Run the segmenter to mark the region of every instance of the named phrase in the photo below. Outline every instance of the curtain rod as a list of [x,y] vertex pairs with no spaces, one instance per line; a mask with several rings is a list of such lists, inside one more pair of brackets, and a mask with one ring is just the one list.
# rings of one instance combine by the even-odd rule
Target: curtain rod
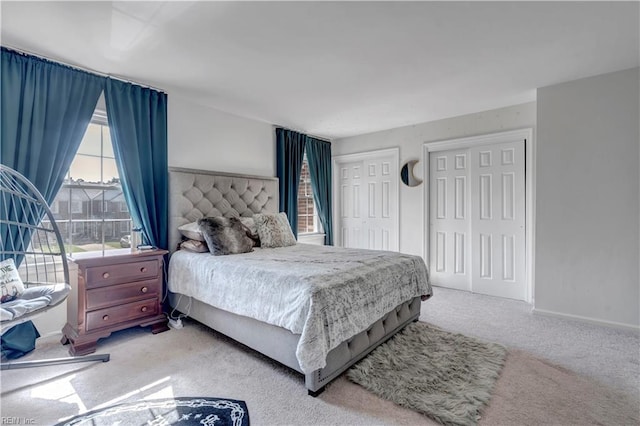
[[108,74],[81,66],[72,64],[56,59],[49,58],[49,57],[20,48],[16,48],[10,45],[2,44],[3,47],[14,51],[20,54],[28,55],[69,67],[77,70],[104,77],[108,77],[113,79],[151,89],[166,94],[166,91],[147,84],[140,83],[126,78],[117,76],[112,74]]
[[281,128],[286,130],[290,130],[313,138],[322,141],[330,143],[332,143],[331,139],[325,138],[326,137],[321,137],[302,131],[285,126],[273,124],[274,128]]

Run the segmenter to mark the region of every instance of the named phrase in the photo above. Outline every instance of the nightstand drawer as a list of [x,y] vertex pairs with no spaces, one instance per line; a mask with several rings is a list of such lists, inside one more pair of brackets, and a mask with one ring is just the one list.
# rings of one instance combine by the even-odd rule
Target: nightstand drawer
[[93,288],[107,285],[131,282],[148,278],[154,278],[158,276],[159,270],[159,262],[155,260],[148,260],[136,262],[102,266],[92,267],[86,269],[87,284],[87,288]]
[[152,297],[156,298],[160,292],[160,284],[157,279],[145,281],[91,289],[86,291],[86,306],[87,310],[112,306],[134,301],[137,299],[144,299]]
[[116,324],[150,316],[154,316],[158,314],[158,305],[157,298],[153,298],[137,302],[122,305],[104,309],[97,310],[92,312],[87,312],[86,317],[86,329],[89,331],[112,326]]

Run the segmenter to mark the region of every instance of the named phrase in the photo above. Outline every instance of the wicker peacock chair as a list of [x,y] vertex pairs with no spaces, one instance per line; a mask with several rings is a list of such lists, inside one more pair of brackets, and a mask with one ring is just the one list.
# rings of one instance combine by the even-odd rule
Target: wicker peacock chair
[[[5,284],[16,279],[16,272],[25,289],[21,294],[11,294],[6,288],[16,288],[12,286],[3,286],[2,302],[0,306],[0,336],[17,325],[25,322],[63,303],[70,291],[69,271],[64,243],[54,217],[46,202],[36,187],[21,174],[5,165],[0,164],[0,278]],[[109,354],[100,354],[80,357],[70,357],[45,360],[1,362],[1,370],[91,361],[109,361]]]

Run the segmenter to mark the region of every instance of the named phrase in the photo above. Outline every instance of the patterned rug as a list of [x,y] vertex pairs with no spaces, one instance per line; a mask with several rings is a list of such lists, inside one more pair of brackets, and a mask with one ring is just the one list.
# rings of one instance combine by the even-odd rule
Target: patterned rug
[[477,424],[482,409],[491,398],[491,393],[504,363],[507,349],[498,344],[485,342],[459,334],[450,333],[422,322],[417,322],[409,325],[402,331],[374,351],[348,371],[347,377],[378,396],[419,412],[443,424],[468,425]]
[[56,426],[69,425],[138,425],[178,425],[185,426],[189,425],[222,426],[249,426],[249,415],[245,401],[228,399],[196,397],[182,397],[171,399],[145,400],[129,403],[124,403],[85,413],[60,423]]

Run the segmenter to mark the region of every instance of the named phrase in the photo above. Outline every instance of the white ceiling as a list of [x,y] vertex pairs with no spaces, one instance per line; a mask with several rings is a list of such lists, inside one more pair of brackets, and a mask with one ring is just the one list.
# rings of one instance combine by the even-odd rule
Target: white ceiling
[[589,76],[639,66],[639,2],[618,2],[10,2],[1,1],[1,44],[160,88],[168,92],[220,110],[330,138],[338,138],[491,109],[535,100],[535,88]]

